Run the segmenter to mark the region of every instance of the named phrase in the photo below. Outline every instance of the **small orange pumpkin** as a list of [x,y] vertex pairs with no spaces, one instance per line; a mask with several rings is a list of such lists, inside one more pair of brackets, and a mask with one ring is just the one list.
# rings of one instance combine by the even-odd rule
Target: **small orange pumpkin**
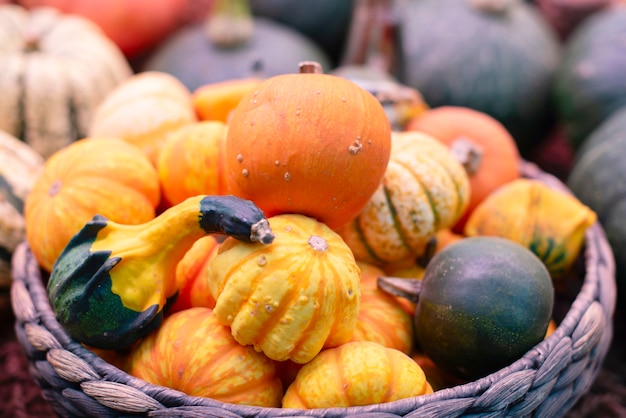
[[25,220],[27,240],[37,260],[44,269],[51,271],[53,264],[69,241],[94,215],[99,214],[113,221],[125,224],[141,224],[154,218],[156,208],[160,200],[160,188],[157,171],[142,151],[120,139],[110,138],[86,138],[75,142],[56,152],[46,161],[43,172],[36,181],[25,201]]
[[214,235],[208,235],[198,239],[186,253],[178,263],[176,269],[176,280],[178,292],[176,300],[169,309],[168,313],[173,313],[194,307],[201,307],[214,308],[215,304],[215,300],[210,291],[206,277],[206,270],[208,265],[217,253],[219,246],[219,242]]
[[215,120],[227,123],[232,110],[237,106],[243,97],[257,87],[261,80],[257,78],[242,78],[229,80],[207,84],[195,89],[192,95],[192,101],[196,114],[201,121],[208,120]]
[[323,350],[314,360],[302,367],[293,383],[288,387],[282,401],[282,407],[304,409],[359,406],[390,402],[396,400],[432,393],[433,389],[427,381],[423,370],[412,358],[398,350],[385,347],[377,343],[368,341],[349,342],[338,347]]
[[162,145],[157,163],[157,168],[162,188],[165,206],[178,204],[190,197],[198,195],[221,195],[226,194],[226,187],[224,179],[223,156],[224,144],[227,128],[223,122],[215,121],[204,121],[185,125],[173,131]]
[[453,227],[454,231],[462,234],[467,219],[476,206],[488,195],[499,186],[520,177],[520,155],[516,142],[510,133],[501,123],[491,116],[483,112],[462,106],[442,106],[425,111],[410,121],[406,128],[408,130],[419,131],[431,135],[451,148],[465,166],[469,176],[471,193],[468,207],[465,213]]
[[179,312],[166,318],[161,327],[142,340],[131,354],[129,373],[148,382],[178,390],[192,396],[208,397],[222,402],[269,407],[278,407],[283,393],[282,384],[276,373],[274,362],[252,348],[239,345],[232,337],[229,329],[216,319],[211,309],[198,307]]
[[353,82],[341,77],[314,72],[315,64],[303,63],[300,74],[286,74],[272,77],[263,81],[243,98],[232,113],[226,142],[225,163],[228,188],[232,194],[254,201],[269,217],[283,213],[298,213],[313,217],[332,228],[340,226],[353,219],[365,205],[380,183],[388,162],[391,144],[391,128],[383,107],[373,95]]

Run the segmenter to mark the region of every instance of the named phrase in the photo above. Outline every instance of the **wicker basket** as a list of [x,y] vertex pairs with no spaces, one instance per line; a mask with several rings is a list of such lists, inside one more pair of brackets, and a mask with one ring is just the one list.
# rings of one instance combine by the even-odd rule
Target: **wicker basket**
[[[601,367],[612,339],[612,320],[616,296],[613,256],[600,225],[596,223],[586,232],[584,253],[580,260],[581,270],[574,295],[568,302],[556,331],[511,365],[479,380],[435,392],[430,395],[362,407],[300,410],[243,406],[222,403],[208,398],[192,397],[174,390],[146,383],[123,372],[86,349],[67,335],[56,320],[49,304],[40,269],[26,243],[22,244],[14,254],[11,296],[16,320],[16,334],[30,362],[30,372],[41,387],[46,398],[59,416],[76,417],[88,416],[93,417],[163,416],[170,417],[339,417],[352,416],[376,418],[409,417],[449,417],[470,416],[493,417],[562,417],[590,387]],[[540,179],[555,187],[564,188],[561,182],[529,163],[523,163],[524,176]]]

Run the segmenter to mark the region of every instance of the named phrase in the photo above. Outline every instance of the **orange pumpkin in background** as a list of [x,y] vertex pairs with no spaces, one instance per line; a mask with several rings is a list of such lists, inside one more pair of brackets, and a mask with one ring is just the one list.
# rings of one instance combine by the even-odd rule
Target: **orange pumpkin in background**
[[391,128],[383,107],[373,95],[353,82],[340,77],[321,73],[319,66],[311,63],[303,63],[300,74],[283,74],[266,79],[242,99],[232,113],[226,141],[225,162],[227,184],[230,193],[253,201],[269,216],[285,213],[298,213],[313,217],[332,228],[340,226],[353,219],[369,200],[381,182],[388,163],[391,146]]
[[223,172],[223,158],[224,142],[227,130],[226,125],[219,121],[205,121],[184,125],[172,132],[162,145],[157,163],[157,168],[165,201],[164,206],[169,206],[177,204],[190,197],[202,194],[211,195],[221,195],[226,194],[226,187]]
[[199,120],[215,120],[227,123],[231,112],[239,103],[243,97],[251,91],[259,84],[261,80],[257,78],[242,78],[207,84],[194,90],[192,96],[193,105]]
[[454,232],[461,233],[469,216],[477,205],[494,190],[504,184],[520,177],[520,154],[515,140],[504,126],[492,116],[480,111],[461,106],[443,106],[427,110],[409,122],[406,129],[424,132],[447,144],[464,165],[469,176],[471,193],[468,208],[453,228]]
[[44,6],[53,7],[65,13],[83,16],[97,24],[102,30],[121,50],[128,57],[132,57],[148,49],[164,39],[180,25],[184,13],[188,5],[189,0],[161,0],[157,1],[145,0],[109,0],[105,1],[81,0],[18,0],[21,5],[30,8]]

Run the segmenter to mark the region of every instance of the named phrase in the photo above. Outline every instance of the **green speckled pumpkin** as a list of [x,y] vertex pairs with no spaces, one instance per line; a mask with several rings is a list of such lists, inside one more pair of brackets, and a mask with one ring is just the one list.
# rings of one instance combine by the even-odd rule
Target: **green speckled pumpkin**
[[402,2],[405,6],[401,13],[400,38],[403,63],[401,81],[421,92],[426,102],[432,107],[447,105],[470,107],[495,117],[509,130],[518,143],[520,149],[524,154],[547,133],[553,121],[550,99],[552,78],[560,56],[559,44],[556,34],[534,7],[519,0],[506,1],[490,0],[421,0]]

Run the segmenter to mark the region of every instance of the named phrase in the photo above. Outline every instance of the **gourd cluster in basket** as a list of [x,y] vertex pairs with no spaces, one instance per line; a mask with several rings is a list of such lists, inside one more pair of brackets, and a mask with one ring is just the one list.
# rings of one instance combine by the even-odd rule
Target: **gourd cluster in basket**
[[229,403],[270,407],[323,408],[378,404],[425,394],[485,376],[516,361],[554,329],[553,296],[579,256],[587,228],[596,221],[595,214],[572,195],[522,175],[522,162],[512,137],[500,123],[481,112],[462,107],[429,108],[422,102],[414,102],[403,126],[394,125],[377,97],[347,78],[322,73],[315,62],[303,62],[298,73],[209,84],[192,93],[171,76],[155,71],[133,75],[110,93],[96,110],[87,137],[59,149],[46,161],[25,202],[26,240],[39,265],[50,273],[47,285],[49,301],[58,321],[71,337],[129,374],[155,384]]

